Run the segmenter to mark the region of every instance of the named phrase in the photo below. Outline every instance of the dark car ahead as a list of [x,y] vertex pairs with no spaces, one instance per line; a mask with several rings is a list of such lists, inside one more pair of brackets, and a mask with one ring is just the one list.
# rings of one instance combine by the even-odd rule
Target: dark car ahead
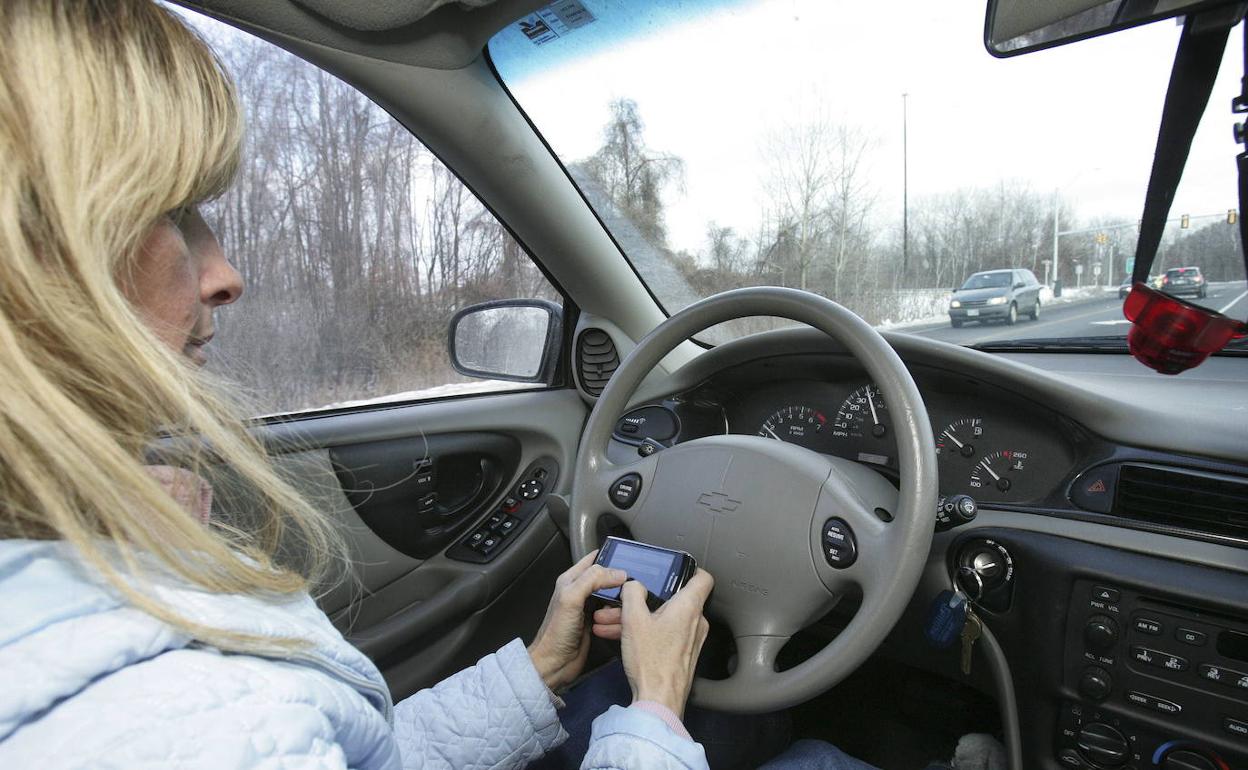
[[1161,280],[1161,290],[1165,293],[1173,295],[1190,294],[1195,297],[1204,298],[1207,293],[1207,283],[1199,267],[1191,266],[1187,267],[1172,268],[1166,271]]
[[1008,324],[1015,324],[1020,314],[1025,313],[1034,320],[1039,318],[1041,306],[1040,294],[1041,285],[1029,269],[1000,269],[974,273],[954,292],[950,304],[949,311],[952,327],[957,328],[967,321],[1003,320]]

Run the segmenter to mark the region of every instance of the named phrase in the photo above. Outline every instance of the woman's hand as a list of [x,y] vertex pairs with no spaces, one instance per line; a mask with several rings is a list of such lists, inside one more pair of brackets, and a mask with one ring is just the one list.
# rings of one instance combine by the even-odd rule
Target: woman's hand
[[[583,670],[589,647],[590,635],[585,618],[585,604],[591,594],[599,589],[619,586],[627,580],[627,574],[621,570],[609,570],[593,563],[599,551],[593,550],[556,580],[555,589],[544,620],[528,650],[535,667],[548,687],[555,690],[571,683]],[[593,628],[594,634],[605,638],[620,639],[619,608],[595,612]]]
[[[646,605],[646,588],[637,581],[626,582],[622,590],[622,655],[625,672],[633,691],[634,701],[643,700],[659,702],[683,719],[683,710],[692,684],[696,662],[709,628],[708,622],[701,613],[713,586],[713,579],[706,570],[699,569],[693,578],[668,601],[652,614]],[[600,618],[595,614],[595,629]]]

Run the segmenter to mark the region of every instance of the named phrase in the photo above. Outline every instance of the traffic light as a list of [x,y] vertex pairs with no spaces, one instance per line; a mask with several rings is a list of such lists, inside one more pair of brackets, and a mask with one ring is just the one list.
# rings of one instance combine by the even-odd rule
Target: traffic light
[[1181,229],[1188,229],[1190,225],[1190,215],[1184,213],[1181,217]]
[[1105,233],[1097,233],[1095,237],[1095,242],[1102,245],[1108,243],[1108,235]]
[[1238,215],[1237,210],[1233,209],[1229,209],[1227,213],[1227,224],[1233,225],[1237,223]]

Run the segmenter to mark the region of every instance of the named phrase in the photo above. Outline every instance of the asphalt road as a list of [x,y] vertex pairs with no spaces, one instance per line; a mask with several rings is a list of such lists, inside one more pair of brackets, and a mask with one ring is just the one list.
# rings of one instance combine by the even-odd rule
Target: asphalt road
[[[993,340],[1063,337],[1100,336],[1118,336],[1127,334],[1129,323],[1122,314],[1122,300],[1111,294],[1106,297],[1042,306],[1041,317],[1036,322],[1022,317],[1014,327],[1000,322],[974,323],[955,330],[949,323],[920,325],[896,330],[926,336],[962,345],[972,345]],[[1248,318],[1248,281],[1210,283],[1207,297],[1193,301],[1239,319]]]

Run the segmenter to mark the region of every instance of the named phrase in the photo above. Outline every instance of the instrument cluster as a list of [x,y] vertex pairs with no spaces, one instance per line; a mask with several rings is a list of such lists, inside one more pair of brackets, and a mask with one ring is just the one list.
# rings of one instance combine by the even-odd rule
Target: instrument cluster
[[[996,388],[951,377],[934,376],[926,378],[915,377],[929,414],[939,464],[942,495],[967,494],[981,502],[1040,503],[1062,487],[1075,459],[1073,448],[1052,417],[1040,408]],[[812,450],[861,462],[895,473],[898,469],[896,437],[889,407],[878,388],[869,380],[856,378],[831,381],[796,380],[737,390],[726,410],[730,431],[797,444]]]

